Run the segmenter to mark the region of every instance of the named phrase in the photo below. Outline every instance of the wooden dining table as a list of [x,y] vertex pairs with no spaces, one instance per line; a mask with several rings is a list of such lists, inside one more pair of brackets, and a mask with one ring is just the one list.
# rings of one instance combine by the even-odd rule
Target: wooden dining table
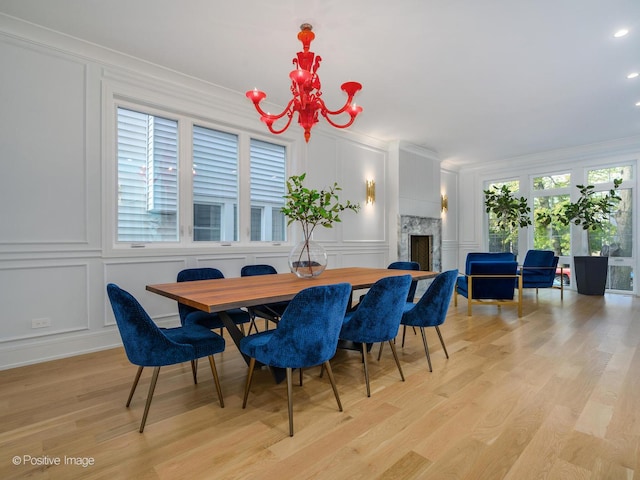
[[[439,272],[360,267],[346,267],[326,270],[320,275],[312,278],[300,278],[291,273],[238,277],[147,285],[146,290],[209,313],[217,312],[234,342],[238,347],[244,334],[226,313],[227,310],[290,300],[299,292],[305,288],[346,282],[352,284],[352,291],[371,287],[377,281],[386,277],[410,274],[413,280],[423,280],[435,277]],[[244,354],[243,356],[248,365],[250,359]]]

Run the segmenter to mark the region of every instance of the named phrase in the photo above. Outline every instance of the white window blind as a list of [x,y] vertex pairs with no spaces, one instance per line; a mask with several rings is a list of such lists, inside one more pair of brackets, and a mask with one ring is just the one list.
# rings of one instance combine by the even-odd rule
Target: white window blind
[[[285,182],[285,170],[286,148],[283,146],[251,138],[250,145],[251,192],[252,219],[251,224],[251,240],[258,241],[277,241],[284,240],[284,223],[280,208],[284,206]],[[254,212],[260,211],[261,222],[257,220],[257,216]]]
[[[193,129],[193,190],[194,212],[194,232],[200,232],[194,235],[194,241],[232,241],[237,238],[235,230],[237,223],[235,217],[237,210],[235,206],[238,200],[238,139],[236,135],[195,125]],[[213,209],[209,209],[209,214],[204,213],[207,205],[216,206],[215,213]],[[206,228],[210,234],[203,233]]]
[[117,240],[124,242],[172,242],[178,240],[177,215],[178,189],[177,121],[130,110],[118,108],[117,116],[118,172],[118,217]]

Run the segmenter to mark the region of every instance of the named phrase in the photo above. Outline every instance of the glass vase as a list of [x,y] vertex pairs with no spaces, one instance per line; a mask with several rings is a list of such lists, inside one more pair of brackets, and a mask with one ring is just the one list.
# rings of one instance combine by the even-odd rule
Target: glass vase
[[321,274],[325,269],[327,265],[327,254],[323,247],[319,244],[310,240],[303,240],[294,246],[289,255],[288,261],[291,272],[301,278],[312,278]]

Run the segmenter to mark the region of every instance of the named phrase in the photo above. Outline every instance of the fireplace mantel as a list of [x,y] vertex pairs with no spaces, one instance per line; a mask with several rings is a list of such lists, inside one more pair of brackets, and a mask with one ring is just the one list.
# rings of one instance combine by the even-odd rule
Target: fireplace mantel
[[441,218],[435,218],[401,215],[399,218],[398,232],[399,230],[398,241],[398,260],[403,261],[410,261],[410,240],[412,235],[429,235],[433,237],[432,244],[432,271],[441,272],[442,222]]

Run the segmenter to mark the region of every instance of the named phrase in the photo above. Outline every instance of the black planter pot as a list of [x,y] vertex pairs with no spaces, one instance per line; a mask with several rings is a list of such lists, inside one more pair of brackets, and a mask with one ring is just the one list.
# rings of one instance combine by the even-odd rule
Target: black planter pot
[[608,256],[574,256],[574,275],[578,293],[586,295],[604,295],[608,270]]

